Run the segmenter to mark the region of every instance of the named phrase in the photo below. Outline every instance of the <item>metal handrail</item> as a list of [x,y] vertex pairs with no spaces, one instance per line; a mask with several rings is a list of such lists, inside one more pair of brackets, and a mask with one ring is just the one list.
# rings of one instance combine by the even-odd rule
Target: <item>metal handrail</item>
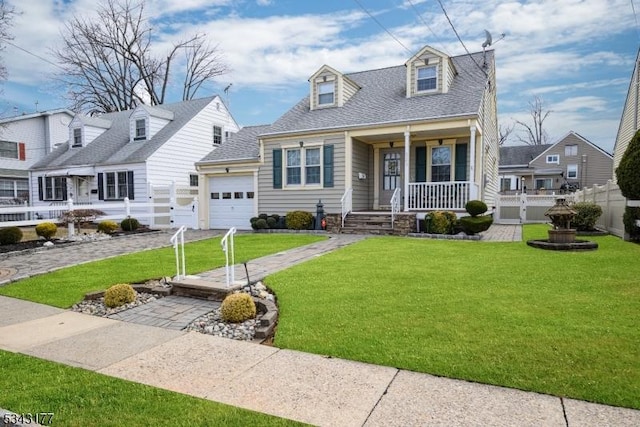
[[391,207],[391,222],[392,228],[394,227],[395,215],[400,212],[400,198],[401,192],[400,188],[396,188],[394,191],[390,201]]
[[345,192],[341,199],[342,228],[343,226],[344,228],[344,224],[346,216],[352,211],[352,188],[348,188]]
[[[170,239],[170,243],[173,245],[175,253],[176,259],[176,270],[177,268],[176,280],[182,280],[186,275],[186,267],[184,247],[184,232],[187,228],[183,224],[177,231]],[[179,250],[181,246],[181,255]]]
[[[225,252],[226,262],[225,268],[226,280],[226,286],[229,287],[235,280],[235,261],[234,240],[234,236],[237,231],[235,227],[231,227],[222,239],[221,244],[223,252]],[[231,250],[231,267],[229,264],[229,245]]]

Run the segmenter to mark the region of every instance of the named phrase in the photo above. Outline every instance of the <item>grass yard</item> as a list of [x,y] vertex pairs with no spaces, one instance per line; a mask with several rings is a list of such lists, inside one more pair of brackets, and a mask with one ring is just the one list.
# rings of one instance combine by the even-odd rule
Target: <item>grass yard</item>
[[[393,238],[371,238],[268,277],[266,283],[276,291],[280,307],[280,320],[274,344],[280,347],[446,376],[597,402],[640,409],[640,246],[610,236],[593,238],[601,247],[594,252],[555,252],[528,247],[525,242],[503,243]],[[546,238],[546,226],[525,226],[525,239]]]
[[0,390],[4,391],[0,397],[0,407],[19,413],[34,413],[49,412],[54,413],[51,426],[137,426],[142,425],[165,426],[206,426],[210,425],[227,426],[286,426],[303,425],[295,422],[169,391],[110,377],[89,371],[10,352],[0,351]]
[[[0,287],[0,294],[59,307],[66,308],[83,299],[87,292],[101,290],[118,283],[134,283],[149,279],[175,275],[175,250],[171,247],[140,252],[66,268],[41,276],[37,276]],[[238,263],[322,240],[327,237],[299,234],[244,234],[235,236],[236,262]],[[220,237],[185,244],[187,274],[194,274],[224,266],[225,260],[220,244]],[[251,263],[248,267],[251,278]]]

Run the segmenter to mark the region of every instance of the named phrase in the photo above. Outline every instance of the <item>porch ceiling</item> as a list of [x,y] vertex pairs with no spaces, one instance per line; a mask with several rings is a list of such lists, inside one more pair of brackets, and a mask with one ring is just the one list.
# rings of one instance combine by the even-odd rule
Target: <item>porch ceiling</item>
[[[441,129],[435,130],[411,131],[411,140],[414,141],[429,140],[444,139],[462,137],[468,137],[470,133],[468,125],[467,127]],[[383,129],[381,129],[379,134],[367,135],[361,135],[353,138],[362,142],[372,144],[392,141],[397,142],[404,142],[404,132],[387,132]]]

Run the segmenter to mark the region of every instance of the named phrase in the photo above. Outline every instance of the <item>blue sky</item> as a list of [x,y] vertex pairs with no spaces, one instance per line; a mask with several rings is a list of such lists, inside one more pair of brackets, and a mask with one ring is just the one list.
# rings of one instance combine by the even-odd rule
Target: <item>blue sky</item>
[[[173,42],[196,32],[207,32],[212,43],[218,43],[232,71],[198,93],[200,97],[216,93],[227,99],[222,90],[229,84],[228,101],[232,114],[241,125],[272,123],[308,92],[308,77],[325,63],[345,73],[402,64],[425,44],[452,55],[465,53],[437,0],[146,0],[146,8],[158,36],[156,48],[160,54]],[[571,129],[607,150],[612,151],[640,40],[636,12],[640,13],[640,0],[538,0],[534,1],[466,0],[440,0],[465,46],[472,52],[481,51],[485,28],[492,33],[496,58],[499,120],[502,126],[508,126],[515,120],[530,121],[528,103],[536,96],[540,96],[551,113],[544,125],[553,143]],[[52,78],[56,68],[45,60],[53,60],[49,50],[59,44],[61,27],[74,13],[89,16],[95,11],[95,0],[64,0],[29,2],[10,0],[22,14],[15,21],[13,46],[8,44],[2,56],[10,74],[0,99],[0,111],[3,116],[33,112],[39,110],[66,107],[63,88],[57,88]]]

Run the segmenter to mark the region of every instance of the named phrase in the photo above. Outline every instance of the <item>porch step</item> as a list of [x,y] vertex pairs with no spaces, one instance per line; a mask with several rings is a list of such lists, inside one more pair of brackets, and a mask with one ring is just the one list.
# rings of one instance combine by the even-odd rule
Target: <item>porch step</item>
[[216,300],[221,300],[229,294],[242,288],[243,284],[237,283],[227,287],[226,283],[210,280],[206,280],[199,278],[194,278],[188,277],[178,280],[174,280],[169,283],[172,285],[172,294],[174,295],[192,297]]
[[359,214],[357,213],[351,213],[346,216],[344,226],[341,230],[341,233],[346,234],[366,234],[387,235],[394,234],[394,230],[391,221],[391,214],[387,212],[378,214],[374,213]]

